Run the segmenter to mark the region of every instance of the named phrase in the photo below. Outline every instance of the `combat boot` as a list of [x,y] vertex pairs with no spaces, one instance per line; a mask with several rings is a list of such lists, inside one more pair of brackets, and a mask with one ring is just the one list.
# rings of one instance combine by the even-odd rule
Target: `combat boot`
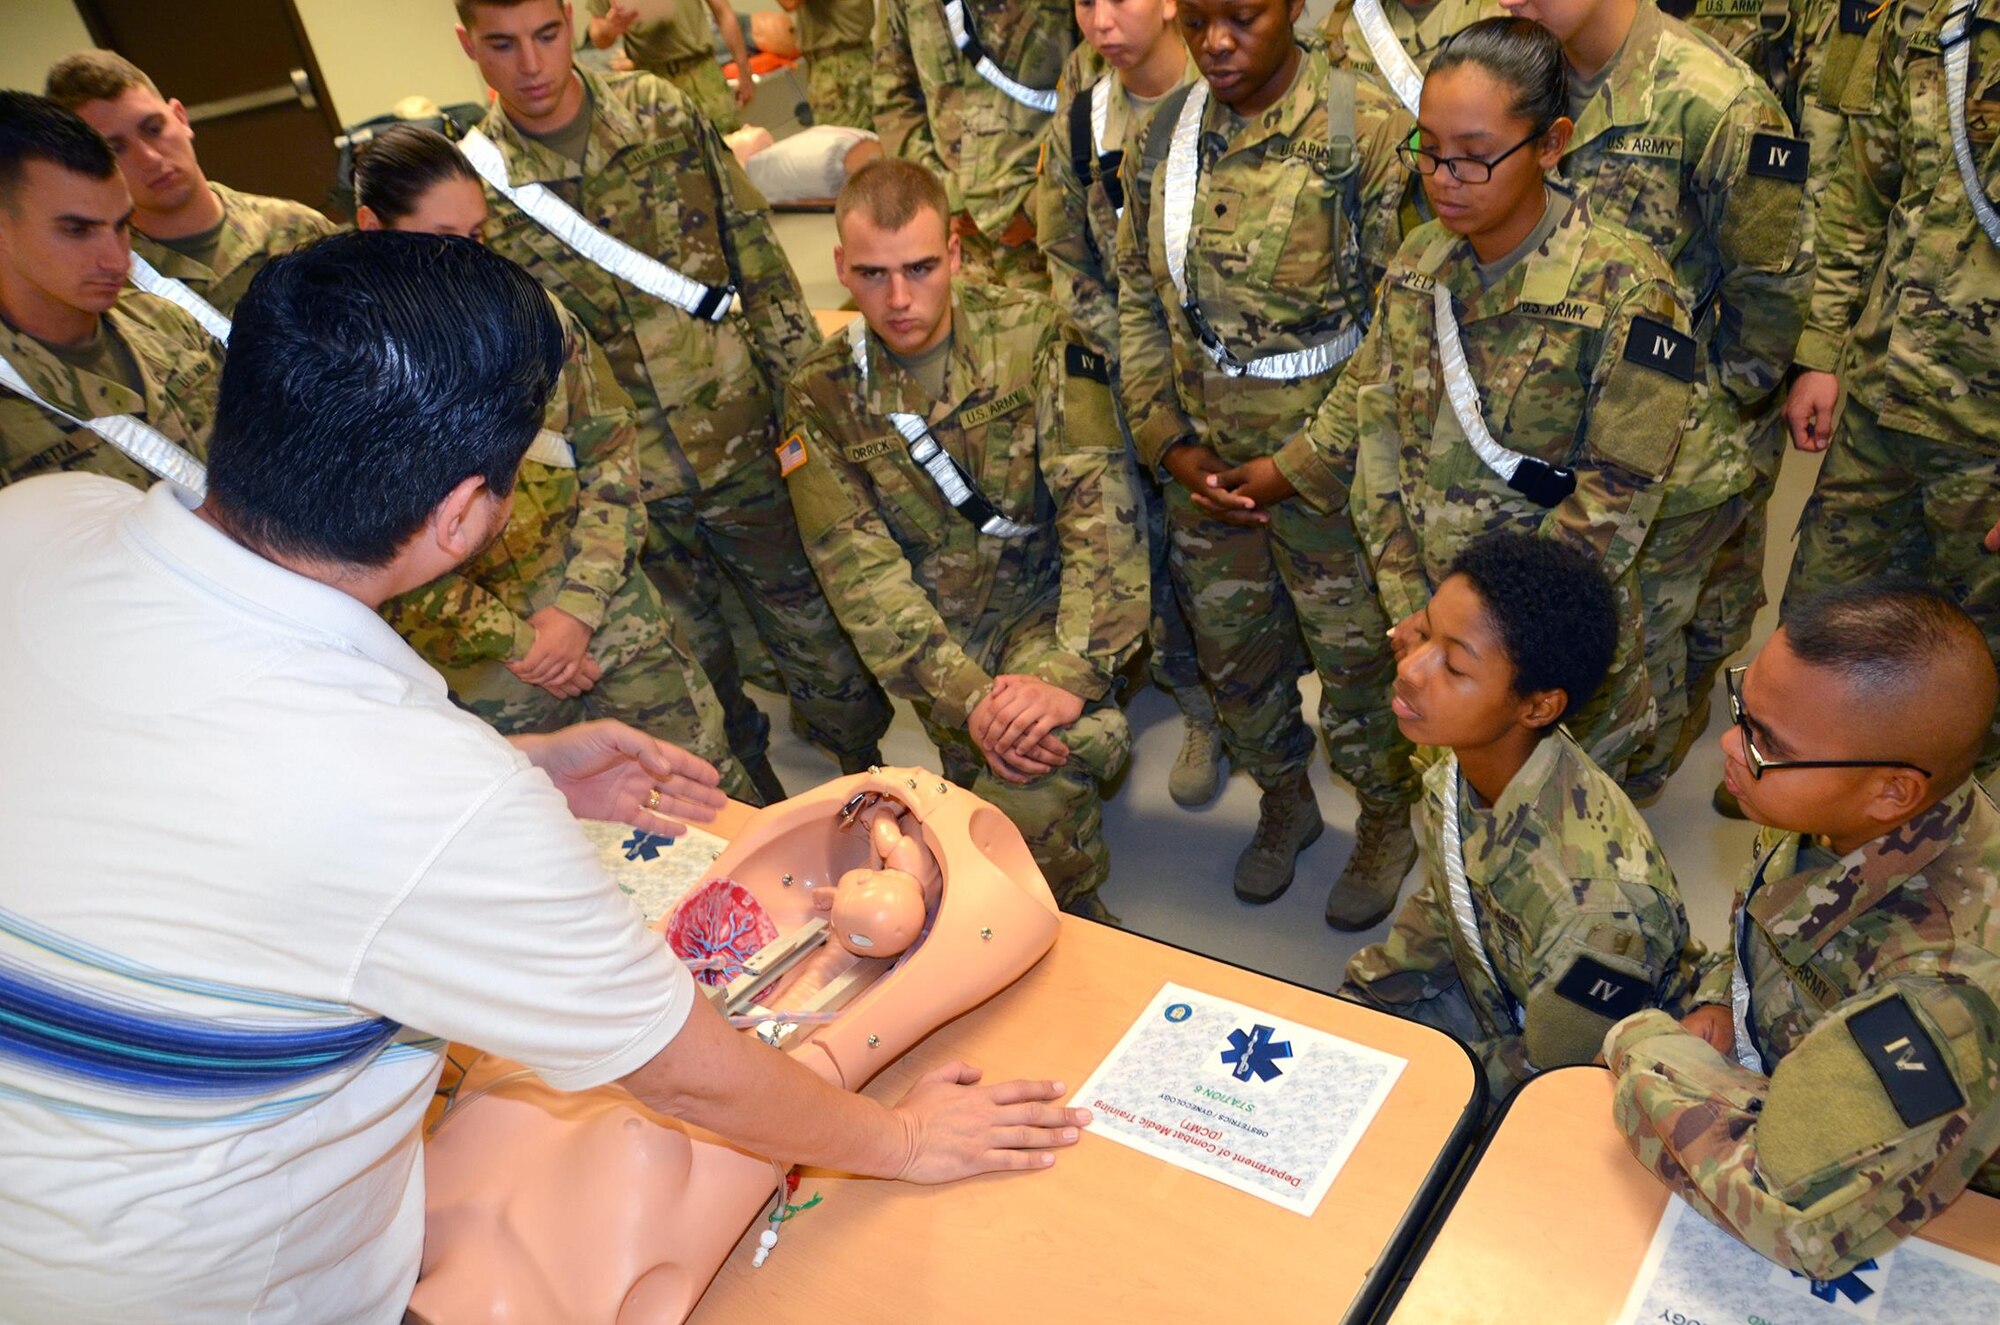
[[882,755],[878,744],[858,753],[837,755],[842,776],[867,772],[881,764]]
[[1262,793],[1258,824],[1252,840],[1236,861],[1233,886],[1237,896],[1244,901],[1261,904],[1277,900],[1293,882],[1297,855],[1320,836],[1325,825],[1307,775],[1301,771],[1294,779]]
[[1194,809],[1208,804],[1219,792],[1223,778],[1224,747],[1215,709],[1207,692],[1197,684],[1174,692],[1184,717],[1183,743],[1168,780],[1169,795],[1180,806]]
[[768,754],[752,760],[743,760],[743,765],[758,795],[762,806],[775,805],[787,799],[788,795],[769,760]]
[[1091,891],[1069,899],[1059,908],[1065,913],[1098,923],[1118,928],[1123,928],[1121,919],[1109,910],[1094,887]]
[[1325,914],[1328,925],[1343,931],[1366,930],[1381,922],[1395,906],[1400,887],[1417,854],[1408,805],[1363,796],[1356,826],[1356,842],[1352,855],[1328,898]]

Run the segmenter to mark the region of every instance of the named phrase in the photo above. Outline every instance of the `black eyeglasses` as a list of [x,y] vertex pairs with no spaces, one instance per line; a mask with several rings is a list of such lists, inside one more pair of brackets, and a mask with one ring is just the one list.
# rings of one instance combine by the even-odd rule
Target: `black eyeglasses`
[[1780,771],[1789,769],[1868,768],[1902,768],[1915,771],[1926,777],[1934,776],[1931,771],[1908,761],[1896,760],[1774,760],[1766,758],[1757,748],[1752,730],[1751,720],[1744,706],[1741,691],[1742,678],[1748,665],[1738,665],[1728,669],[1725,674],[1726,688],[1730,704],[1732,719],[1742,735],[1746,761],[1753,779],[1760,779],[1766,771]]
[[1473,157],[1444,157],[1408,143],[1398,145],[1396,151],[1399,159],[1406,169],[1425,176],[1433,175],[1441,167],[1445,168],[1457,182],[1468,184],[1482,184],[1490,181],[1494,168],[1508,157],[1541,137],[1543,130],[1537,131],[1492,159]]

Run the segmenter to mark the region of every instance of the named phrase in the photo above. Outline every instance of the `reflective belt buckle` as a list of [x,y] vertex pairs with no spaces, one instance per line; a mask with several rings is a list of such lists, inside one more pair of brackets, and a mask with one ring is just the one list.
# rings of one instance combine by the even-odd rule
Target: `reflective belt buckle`
[[1246,370],[1245,365],[1235,357],[1194,302],[1190,300],[1182,304],[1182,310],[1201,344],[1224,375],[1232,378],[1242,376]]
[[1556,507],[1575,491],[1576,479],[1573,470],[1557,468],[1535,457],[1522,456],[1513,476],[1508,481],[1508,486],[1521,493],[1545,509]]
[[732,282],[722,287],[708,287],[694,311],[697,318],[719,323],[730,314],[741,310],[741,297],[736,283]]

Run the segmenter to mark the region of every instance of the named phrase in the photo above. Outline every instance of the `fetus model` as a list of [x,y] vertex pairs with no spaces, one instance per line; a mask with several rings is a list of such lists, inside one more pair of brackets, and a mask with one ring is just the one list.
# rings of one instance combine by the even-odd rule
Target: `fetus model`
[[[856,1090],[932,1030],[1013,983],[1053,945],[1060,923],[1054,901],[1017,828],[990,804],[922,769],[896,768],[849,776],[759,812],[707,872],[711,876],[657,926],[730,1019],[843,1088]],[[683,1321],[745,1230],[768,1207],[786,1158],[755,1156],[649,1109],[617,1086],[567,1095],[545,1086],[519,1065],[482,1057],[466,1075],[426,1146],[426,1241],[410,1314],[424,1325],[562,1320],[636,1325]]]

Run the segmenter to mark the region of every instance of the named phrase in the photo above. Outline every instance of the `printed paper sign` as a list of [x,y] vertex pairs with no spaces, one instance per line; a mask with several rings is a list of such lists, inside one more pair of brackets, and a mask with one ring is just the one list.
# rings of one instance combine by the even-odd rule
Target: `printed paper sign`
[[581,821],[581,827],[598,851],[608,873],[626,895],[640,908],[648,925],[655,923],[693,888],[710,877],[709,868],[727,845],[723,839],[694,827],[676,839],[641,831],[625,824],[597,821]]
[[1818,1282],[1776,1266],[1703,1218],[1679,1196],[1671,1198],[1617,1325],[1846,1325],[1858,1321],[1897,1325],[2000,1321],[2000,1268],[1917,1238],[1833,1281]]
[[1407,1060],[1247,1007],[1167,983],[1070,1102],[1095,1112],[1090,1131],[1310,1217],[1393,1086]]

